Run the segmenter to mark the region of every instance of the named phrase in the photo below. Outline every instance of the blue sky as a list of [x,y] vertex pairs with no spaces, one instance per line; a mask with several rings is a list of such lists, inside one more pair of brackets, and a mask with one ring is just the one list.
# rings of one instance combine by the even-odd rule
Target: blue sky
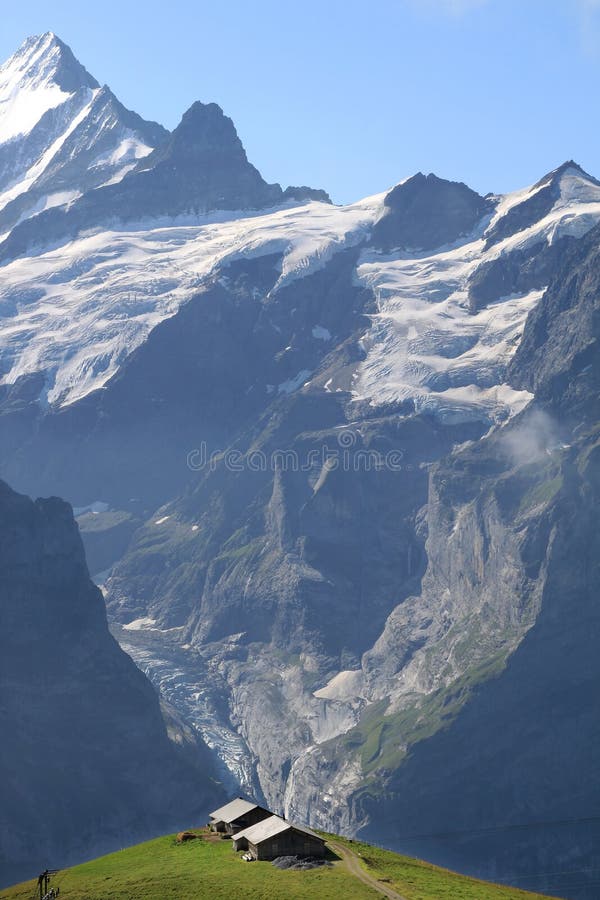
[[0,36],[0,58],[7,58],[27,35],[52,30],[62,37],[97,80],[108,83],[125,105],[172,128],[193,100],[217,101],[234,120],[250,158],[268,180],[327,188],[336,202],[347,202],[382,190],[418,170],[468,182],[481,193],[523,187],[571,156],[600,178],[600,0],[319,0],[146,0],[142,5],[110,0],[85,5],[79,0],[28,0],[3,9]]

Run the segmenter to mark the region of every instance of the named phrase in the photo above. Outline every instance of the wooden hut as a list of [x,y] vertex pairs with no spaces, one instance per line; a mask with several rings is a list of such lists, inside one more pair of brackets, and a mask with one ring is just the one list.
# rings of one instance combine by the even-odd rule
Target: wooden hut
[[322,858],[325,854],[325,841],[312,831],[301,826],[291,824],[275,814],[257,824],[243,830],[233,836],[233,846],[235,850],[247,850],[255,860],[272,860],[282,856],[313,857]]
[[214,831],[231,835],[248,828],[272,816],[272,812],[255,803],[241,798],[237,798],[210,814],[209,828]]

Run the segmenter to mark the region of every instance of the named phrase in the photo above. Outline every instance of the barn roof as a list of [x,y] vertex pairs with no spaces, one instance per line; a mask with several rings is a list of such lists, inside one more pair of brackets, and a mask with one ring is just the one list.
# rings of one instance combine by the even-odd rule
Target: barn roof
[[235,821],[240,817],[246,814],[251,810],[259,808],[258,804],[240,798],[236,798],[210,814],[211,818],[216,821],[221,821],[227,823],[231,823]]
[[276,815],[272,816],[264,820],[237,833],[233,839],[237,841],[240,837],[244,837],[248,842],[257,845],[274,836],[289,830],[293,830],[310,836],[318,840],[323,842],[323,839],[310,830],[304,827],[290,823]]

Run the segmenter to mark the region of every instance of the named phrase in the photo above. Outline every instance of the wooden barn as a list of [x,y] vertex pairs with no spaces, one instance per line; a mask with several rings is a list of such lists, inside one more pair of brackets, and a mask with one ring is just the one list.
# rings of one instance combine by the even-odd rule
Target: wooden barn
[[312,831],[298,825],[294,825],[275,815],[233,835],[233,846],[235,850],[247,850],[255,860],[272,860],[282,856],[315,857],[322,858],[325,854],[325,841]]
[[214,831],[231,835],[248,828],[272,816],[272,812],[252,802],[241,798],[237,798],[210,814],[209,828]]

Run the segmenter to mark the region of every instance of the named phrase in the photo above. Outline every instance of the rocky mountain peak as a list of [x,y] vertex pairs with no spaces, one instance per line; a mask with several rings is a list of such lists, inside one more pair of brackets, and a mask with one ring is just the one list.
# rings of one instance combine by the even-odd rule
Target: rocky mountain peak
[[534,185],[533,190],[541,188],[551,184],[558,185],[567,177],[572,177],[598,185],[600,182],[588,173],[575,161],[571,159],[566,161],[556,168],[545,175]]
[[226,116],[219,104],[196,101],[185,112],[179,124],[167,139],[138,166],[140,171],[156,170],[156,177],[178,179],[184,172],[189,197],[194,200],[192,186],[196,184],[201,206],[209,200],[208,208],[219,208],[219,204],[225,204],[223,208],[235,206],[260,208],[274,203],[289,201],[305,202],[309,200],[331,203],[326,191],[305,186],[290,186],[283,192],[278,184],[266,184],[258,171],[249,161],[232,119]]
[[516,195],[516,201],[509,205],[505,213],[494,221],[486,234],[488,247],[533,225],[549,215],[553,208],[570,204],[591,203],[600,202],[600,182],[588,173],[578,164],[572,160],[568,160],[557,168],[548,173],[527,191]]
[[231,173],[252,168],[248,162],[245,151],[232,121],[216,103],[205,104],[197,100],[184,114],[179,124],[167,139],[141,166],[144,170],[158,167],[167,168],[185,169],[188,174],[226,165]]
[[9,233],[13,227],[45,211],[71,203],[86,192],[108,183],[116,183],[168,137],[168,132],[155,122],[148,122],[122,105],[107,86],[100,88],[96,81],[79,63],[68,46],[51,32],[28,39],[0,69],[0,233]]
[[[159,217],[206,213],[213,210],[243,210],[263,209],[284,202],[284,192],[279,184],[268,184],[248,159],[232,122],[216,104],[204,104],[197,102],[187,111],[175,131],[152,152],[145,156],[118,182],[108,181],[96,190],[85,193],[66,208],[49,209],[16,226],[2,245],[2,251],[11,256],[20,255],[30,242],[39,242],[42,233],[52,233],[54,239],[68,239],[84,228],[96,227],[114,218],[117,210],[121,221],[149,219]],[[164,129],[159,135],[150,135],[151,141],[162,137]]]
[[0,67],[0,144],[4,142],[29,133],[48,110],[53,109],[67,101],[70,96],[81,90],[98,88],[98,83],[77,60],[68,46],[52,33],[28,38],[14,55]]
[[600,201],[600,181],[588,173],[576,162],[569,160],[552,172],[546,178],[546,183],[550,188],[556,202],[571,203],[577,203],[596,202]]
[[73,93],[83,87],[98,88],[99,84],[78,61],[69,47],[51,31],[41,35],[29,37],[13,55],[0,68],[0,84],[4,87],[9,86],[14,90],[20,88],[32,89],[54,85],[66,93]]
[[482,197],[463,183],[449,181],[432,174],[426,175],[420,172],[399,184],[388,193],[384,201],[385,212],[373,230],[373,245],[385,251],[400,247],[415,249],[432,249],[454,241],[473,230],[477,223],[491,207],[491,201]]
[[179,125],[175,129],[165,149],[165,153],[199,159],[205,156],[210,158],[214,153],[224,154],[230,158],[237,158],[240,162],[247,163],[247,157],[232,120],[224,114],[220,106],[215,103],[205,104],[197,100],[184,114]]
[[171,135],[156,122],[148,122],[122,105],[105,84],[102,88],[77,60],[67,45],[51,32],[29,38],[0,69],[0,232],[6,257],[19,256],[30,243],[44,243],[44,234],[53,234],[53,240],[68,239],[83,228],[98,227],[116,216],[122,221],[205,213],[215,210],[257,210],[291,202],[330,201],[326,192],[305,187],[283,190],[279,184],[268,184],[248,159],[234,125],[216,103],[194,102]]
[[41,37],[38,43],[41,61],[45,67],[53,67],[53,77],[56,84],[65,92],[72,93],[82,88],[96,88],[100,85],[76,58],[69,46],[50,31]]
[[197,100],[184,114],[179,124],[167,139],[139,164],[137,172],[132,173],[127,180],[128,203],[138,208],[138,216],[177,214],[194,210],[261,208],[281,201],[282,191],[280,186],[267,184],[254,166],[250,164],[232,121],[216,103],[205,104]]

